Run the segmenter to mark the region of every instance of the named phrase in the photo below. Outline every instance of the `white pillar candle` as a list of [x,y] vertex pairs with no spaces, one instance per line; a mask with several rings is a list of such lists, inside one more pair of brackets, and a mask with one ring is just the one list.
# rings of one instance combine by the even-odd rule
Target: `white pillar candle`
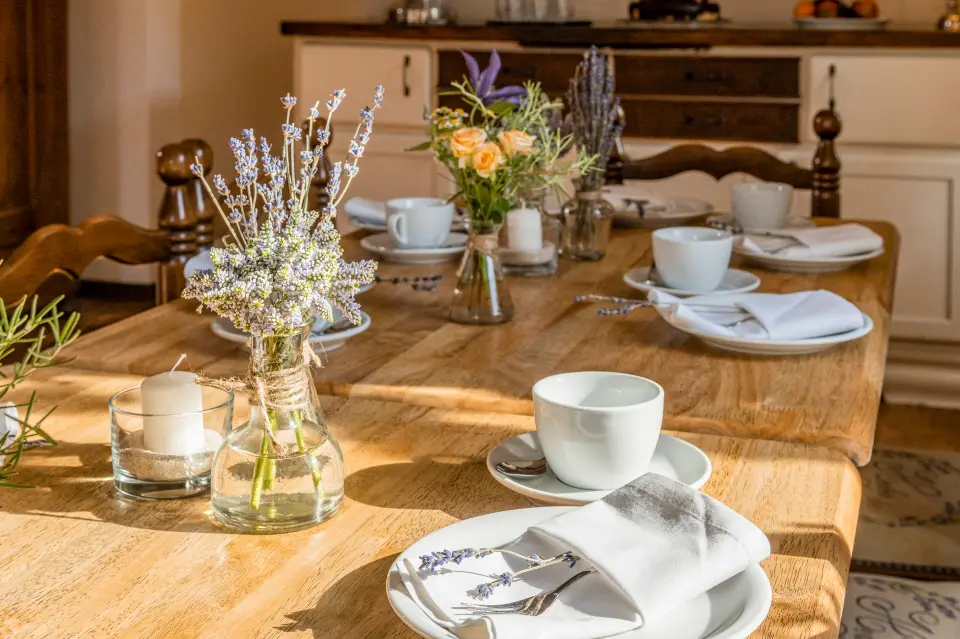
[[146,449],[161,454],[182,456],[204,451],[206,447],[203,419],[199,412],[203,410],[202,388],[195,383],[197,375],[183,371],[173,371],[148,378],[141,384],[141,399],[143,418],[143,444]]
[[540,211],[536,209],[521,208],[509,211],[506,218],[508,229],[508,248],[515,251],[534,252],[542,249],[542,236],[543,235]]

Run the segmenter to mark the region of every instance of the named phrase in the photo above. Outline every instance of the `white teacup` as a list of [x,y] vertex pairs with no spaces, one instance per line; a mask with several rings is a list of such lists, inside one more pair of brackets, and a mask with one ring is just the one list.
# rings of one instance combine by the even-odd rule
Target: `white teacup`
[[697,293],[705,293],[715,290],[720,284],[729,267],[733,244],[732,236],[729,232],[709,228],[689,227],[674,227],[656,230],[653,234],[653,248],[657,274],[669,288]]
[[740,227],[746,229],[780,229],[786,225],[792,203],[793,187],[788,184],[764,182],[746,182],[733,185],[731,189],[731,198],[733,215],[735,220]]
[[551,469],[562,482],[577,488],[593,490],[612,490],[623,486],[646,472],[659,439],[664,409],[664,391],[657,383],[643,378],[625,374],[602,372],[575,372],[546,377],[533,386],[536,425],[541,447]]
[[455,210],[454,204],[438,198],[402,198],[386,201],[387,230],[398,248],[437,248],[445,243],[450,233]]

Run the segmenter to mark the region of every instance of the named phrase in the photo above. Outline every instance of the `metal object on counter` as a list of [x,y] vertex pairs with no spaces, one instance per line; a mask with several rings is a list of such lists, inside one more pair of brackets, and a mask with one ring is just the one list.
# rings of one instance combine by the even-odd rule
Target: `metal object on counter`
[[572,0],[496,0],[496,12],[497,22],[530,22],[563,23],[573,20],[573,11]]
[[939,30],[947,32],[960,33],[960,8],[958,8],[958,0],[948,0],[946,8],[946,14],[939,19],[937,26]]
[[453,23],[453,17],[447,5],[447,0],[406,0],[405,5],[393,7],[388,15],[388,22],[410,26],[425,25],[444,25]]

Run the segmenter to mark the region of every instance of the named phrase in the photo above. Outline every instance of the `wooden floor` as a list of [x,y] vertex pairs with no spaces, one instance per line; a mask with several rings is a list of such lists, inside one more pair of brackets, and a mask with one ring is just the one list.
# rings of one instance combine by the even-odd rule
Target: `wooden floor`
[[960,411],[908,406],[897,406],[881,404],[875,445],[884,448],[934,450],[960,452]]

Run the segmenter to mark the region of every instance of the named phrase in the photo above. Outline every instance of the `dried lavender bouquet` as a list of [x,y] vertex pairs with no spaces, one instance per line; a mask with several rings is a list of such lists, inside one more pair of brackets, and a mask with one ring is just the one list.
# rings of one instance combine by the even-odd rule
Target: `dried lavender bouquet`
[[579,63],[568,93],[568,100],[571,111],[574,138],[577,145],[586,155],[596,157],[597,170],[584,173],[579,179],[579,189],[592,191],[600,190],[604,182],[603,168],[607,164],[615,144],[623,129],[623,122],[619,116],[620,100],[615,94],[615,81],[611,56],[602,53],[595,47],[591,47],[584,55],[583,61]]

